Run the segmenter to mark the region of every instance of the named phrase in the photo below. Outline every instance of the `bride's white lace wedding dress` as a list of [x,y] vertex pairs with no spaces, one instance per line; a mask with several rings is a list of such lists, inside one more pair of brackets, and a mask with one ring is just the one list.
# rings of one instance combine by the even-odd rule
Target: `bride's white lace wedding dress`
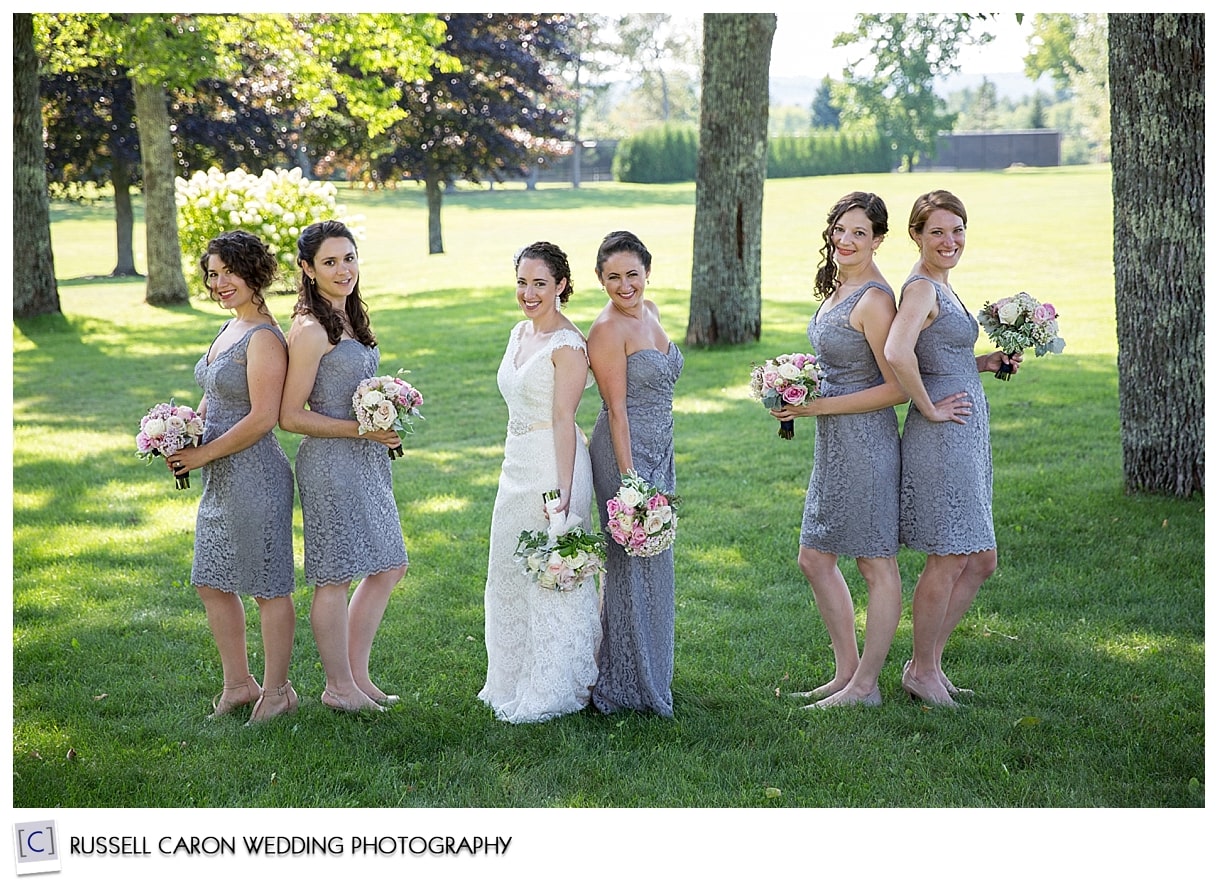
[[[551,357],[555,349],[566,346],[587,354],[583,337],[568,329],[560,329],[538,350],[517,364],[520,335],[527,321],[514,326],[497,376],[499,389],[508,407],[509,416],[502,470],[492,516],[488,571],[485,593],[485,639],[488,661],[487,680],[478,697],[492,708],[499,719],[514,723],[537,722],[585,708],[597,677],[596,654],[600,636],[599,597],[595,578],[571,591],[544,590],[525,574],[513,556],[521,530],[547,530],[542,494],[559,486],[551,420],[555,370]],[[586,529],[597,529],[590,517],[592,487],[590,462],[585,440],[578,430],[569,517],[580,517]]]

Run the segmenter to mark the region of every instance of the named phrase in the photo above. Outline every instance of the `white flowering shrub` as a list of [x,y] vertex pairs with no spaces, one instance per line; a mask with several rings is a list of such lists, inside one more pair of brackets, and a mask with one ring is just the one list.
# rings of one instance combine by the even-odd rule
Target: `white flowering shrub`
[[299,167],[288,171],[266,169],[259,177],[240,169],[225,173],[213,167],[206,172],[198,171],[188,179],[175,179],[180,243],[188,271],[193,271],[209,240],[226,231],[241,229],[258,236],[268,247],[279,262],[282,277],[276,286],[294,290],[297,271],[295,260],[297,236],[307,225],[320,220],[341,220],[358,239],[363,239],[362,216],[348,216],[344,206],[336,203],[336,189],[331,182],[307,180]]

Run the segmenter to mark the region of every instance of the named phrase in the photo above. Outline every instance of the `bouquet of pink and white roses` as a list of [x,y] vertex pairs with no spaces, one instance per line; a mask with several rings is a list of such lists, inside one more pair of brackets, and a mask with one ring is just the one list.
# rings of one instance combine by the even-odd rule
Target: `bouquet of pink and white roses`
[[622,476],[621,485],[616,495],[606,503],[608,518],[608,529],[611,536],[629,556],[646,557],[658,555],[672,545],[675,539],[679,499],[646,482],[633,470]]
[[582,518],[558,511],[559,490],[543,493],[543,500],[549,516],[547,531],[522,531],[519,536],[515,557],[524,570],[541,588],[564,592],[573,590],[603,572],[606,553],[605,540],[598,534],[589,533],[580,527]]
[[[171,397],[170,402],[155,404],[142,419],[136,437],[137,455],[150,462],[155,457],[169,457],[185,447],[198,445],[204,430],[203,418],[190,407],[176,404]],[[188,474],[175,475],[176,489],[186,489],[190,487]]]
[[[824,375],[815,355],[807,353],[781,354],[759,365],[753,364],[750,383],[750,394],[770,410],[778,409],[785,405],[797,406],[820,395],[820,385]],[[780,424],[778,435],[786,440],[794,437],[794,420],[782,420]]]
[[[386,375],[366,379],[360,383],[353,394],[353,407],[360,434],[378,430],[393,429],[402,437],[413,432],[413,419],[424,419],[418,409],[423,402],[423,397],[413,386],[393,375]],[[403,456],[401,446],[387,449],[391,459]]]
[[[1062,353],[1066,342],[1058,334],[1057,312],[1052,304],[1039,302],[1024,291],[1013,296],[1004,298],[992,303],[987,302],[978,313],[977,318],[979,324],[998,348],[1010,356],[1032,348],[1038,357],[1050,353]],[[1002,365],[996,375],[999,380],[1009,380],[1011,373],[1010,366]]]

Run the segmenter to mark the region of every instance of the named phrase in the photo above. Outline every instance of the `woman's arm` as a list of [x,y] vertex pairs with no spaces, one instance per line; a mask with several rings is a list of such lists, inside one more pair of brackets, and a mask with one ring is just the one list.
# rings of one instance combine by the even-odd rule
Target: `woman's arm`
[[626,405],[626,340],[622,329],[610,318],[594,323],[588,335],[588,350],[590,363],[601,396],[605,403],[612,444],[619,470],[623,474],[633,469],[630,436],[630,428]]
[[921,333],[937,314],[937,300],[934,287],[929,280],[919,279],[907,284],[902,292],[901,300],[884,347],[884,354],[902,388],[909,396],[912,403],[925,418],[933,422],[952,421],[963,424],[971,409],[965,391],[954,393],[936,402],[931,402],[921,376],[915,350],[916,343]]
[[882,290],[872,289],[863,295],[851,314],[852,323],[857,322],[857,328],[864,333],[884,382],[866,389],[838,396],[813,399],[797,407],[787,406],[770,412],[778,419],[788,420],[796,417],[839,414],[864,413],[894,406],[909,401],[909,396],[897,381],[895,373],[884,355],[884,348],[896,311],[894,300]]
[[254,331],[248,342],[246,372],[251,404],[250,412],[222,434],[203,445],[186,448],[171,458],[182,463],[177,470],[183,473],[197,469],[217,459],[236,453],[253,445],[275,426],[278,416],[287,363],[286,351],[277,336],[269,329]]
[[358,420],[330,417],[307,408],[307,400],[312,391],[321,359],[332,348],[324,328],[310,316],[296,316],[288,335],[288,362],[279,414],[279,425],[287,431],[307,436],[322,437],[357,438],[381,443],[389,447],[400,446],[401,440],[394,430],[381,430],[360,435]]
[[580,350],[564,345],[555,349],[551,357],[555,372],[554,398],[552,408],[552,430],[560,492],[559,511],[567,512],[571,495],[577,439],[575,416],[587,381],[588,364],[586,355]]

